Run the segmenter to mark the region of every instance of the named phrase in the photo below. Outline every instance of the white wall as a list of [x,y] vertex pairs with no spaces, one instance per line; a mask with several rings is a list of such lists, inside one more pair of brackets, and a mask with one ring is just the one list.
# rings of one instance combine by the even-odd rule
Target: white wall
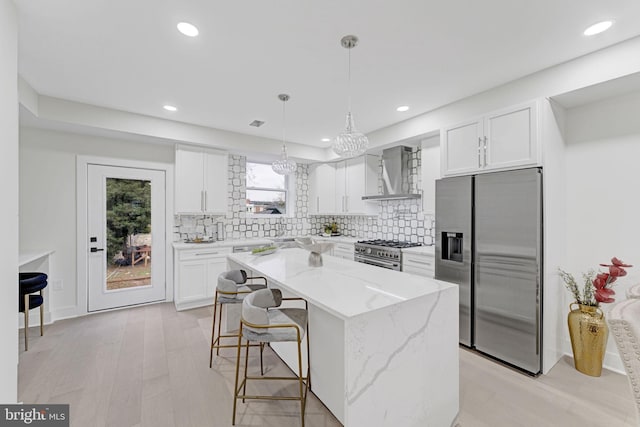
[[[567,111],[567,149],[566,176],[567,226],[567,270],[578,276],[590,269],[597,269],[599,263],[607,263],[614,255],[635,266],[627,271],[629,275],[614,284],[617,302],[624,300],[626,288],[640,281],[640,120],[638,116],[640,109],[640,91],[628,95],[593,103]],[[624,372],[614,341],[610,337],[604,366]],[[611,304],[601,304],[605,313],[611,308]],[[565,304],[567,312],[570,299],[567,290]],[[571,354],[570,343],[565,341],[566,351]]]
[[138,160],[174,164],[174,148],[170,145],[153,145],[144,143],[104,138],[28,128],[21,128],[20,137],[20,250],[25,251],[36,249],[51,249],[56,251],[51,258],[50,273],[50,281],[62,280],[63,289],[58,291],[49,290],[49,307],[52,320],[73,316],[77,313],[78,303],[78,285],[76,281],[76,156],[81,155]]
[[382,129],[367,134],[373,147],[383,146],[392,142],[410,139],[436,131],[443,127],[451,125],[488,112],[542,97],[549,97],[606,81],[640,71],[640,36],[629,40],[541,71],[503,85],[449,104],[437,109]]
[[0,225],[3,242],[0,246],[0,388],[0,403],[15,403],[17,399],[18,329],[17,314],[18,288],[18,132],[17,53],[17,14],[12,0],[0,0],[0,165],[0,198],[2,205],[0,212]]

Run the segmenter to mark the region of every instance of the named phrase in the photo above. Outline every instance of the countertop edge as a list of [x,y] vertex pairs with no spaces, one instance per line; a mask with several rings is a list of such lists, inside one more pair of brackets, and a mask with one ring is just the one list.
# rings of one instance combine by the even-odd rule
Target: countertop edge
[[19,253],[18,262],[18,266],[21,267],[32,262],[45,257],[49,256],[55,252],[54,250],[41,250],[39,251],[31,251]]

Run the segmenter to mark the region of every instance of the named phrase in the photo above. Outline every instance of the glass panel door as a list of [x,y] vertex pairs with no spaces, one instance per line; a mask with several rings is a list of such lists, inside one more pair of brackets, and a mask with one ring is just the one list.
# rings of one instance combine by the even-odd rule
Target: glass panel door
[[115,178],[106,178],[106,221],[107,229],[106,290],[111,290],[145,286],[149,286],[151,282],[152,229],[151,206],[151,181]]
[[165,175],[164,171],[89,164],[87,174],[87,214],[89,251],[88,256],[88,312],[164,300],[166,295],[165,282]]

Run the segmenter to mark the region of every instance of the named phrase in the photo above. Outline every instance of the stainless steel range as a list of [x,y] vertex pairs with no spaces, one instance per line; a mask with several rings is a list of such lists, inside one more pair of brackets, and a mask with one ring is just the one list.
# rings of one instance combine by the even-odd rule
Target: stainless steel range
[[360,262],[398,271],[401,271],[402,262],[401,255],[401,249],[410,247],[421,246],[421,244],[394,240],[368,240],[366,241],[358,241],[355,245],[355,250],[354,261]]

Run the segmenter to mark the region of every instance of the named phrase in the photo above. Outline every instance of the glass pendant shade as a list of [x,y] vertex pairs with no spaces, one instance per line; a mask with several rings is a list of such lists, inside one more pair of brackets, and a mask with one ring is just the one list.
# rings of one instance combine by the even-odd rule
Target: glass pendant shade
[[345,131],[341,132],[335,139],[335,141],[332,147],[334,152],[341,157],[348,158],[358,156],[365,153],[369,145],[367,137],[355,128],[353,117],[350,111],[348,112],[346,118],[346,126]]
[[288,158],[288,157],[285,139],[285,117],[286,119],[285,110],[285,106],[286,102],[290,99],[290,96],[286,94],[280,94],[277,98],[283,102],[283,141],[281,158],[277,160],[272,163],[272,168],[274,172],[283,175],[287,175],[295,173],[297,169],[297,165],[296,162]]
[[346,126],[344,131],[338,134],[332,146],[333,151],[342,158],[348,158],[358,156],[365,153],[369,146],[369,142],[367,137],[356,129],[351,111],[351,97],[350,93],[351,73],[351,57],[350,55],[351,49],[357,46],[358,38],[353,35],[346,35],[341,40],[341,45],[348,50],[348,102],[348,112],[346,118]]
[[282,150],[282,154],[281,159],[277,160],[272,163],[272,167],[273,171],[279,174],[283,175],[287,175],[295,173],[297,169],[297,165],[296,162],[288,158],[288,155],[286,149],[286,145],[283,144]]

